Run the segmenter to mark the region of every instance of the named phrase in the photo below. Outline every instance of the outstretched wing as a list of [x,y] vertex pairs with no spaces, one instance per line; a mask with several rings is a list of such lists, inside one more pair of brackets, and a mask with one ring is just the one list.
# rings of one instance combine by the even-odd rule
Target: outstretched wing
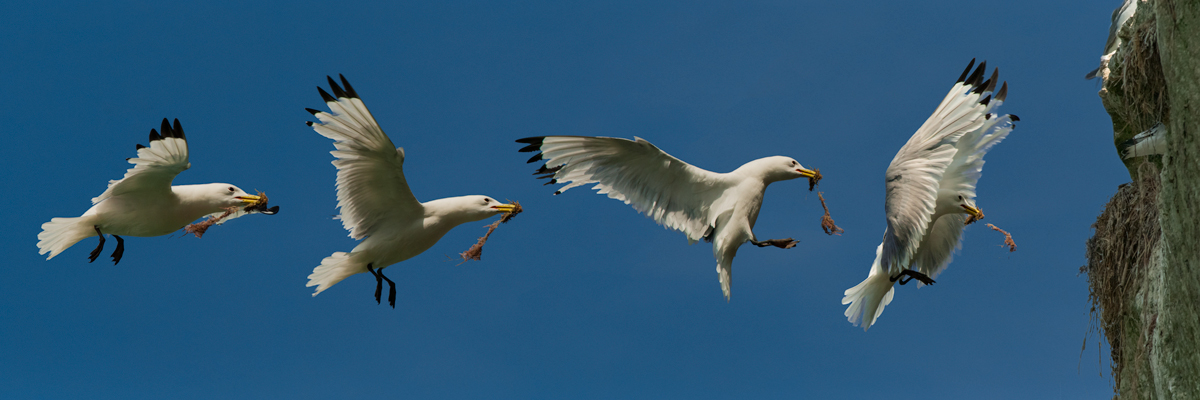
[[723,175],[695,167],[664,152],[649,142],[637,137],[633,140],[605,137],[559,136],[520,138],[517,143],[529,144],[521,152],[541,151],[527,162],[545,160],[545,164],[534,174],[551,179],[547,184],[562,183],[566,185],[554,193],[559,194],[573,187],[593,183],[598,193],[625,202],[665,227],[683,232],[693,243],[711,234],[715,221],[714,209],[721,206],[713,204],[731,184]]
[[140,144],[136,145],[137,157],[126,160],[135,166],[128,170],[122,179],[110,181],[107,189],[100,195],[92,199],[93,205],[109,198],[132,192],[161,192],[165,194],[171,192],[171,184],[175,176],[189,167],[187,142],[179,120],[175,118],[173,127],[164,117],[160,127],[161,133],[151,128],[149,135],[149,147]]
[[[984,163],[983,157],[992,147],[1004,139],[1015,127],[1012,121],[1020,121],[1016,115],[999,115],[992,113],[1005,99],[1008,85],[1004,83],[988,106],[983,124],[979,129],[969,132],[962,136],[956,144],[956,152],[952,162],[947,168],[939,184],[939,188],[958,193],[963,193],[973,200],[976,196],[975,189],[978,181],[981,177]],[[959,248],[962,234],[965,226],[966,216],[962,214],[942,215],[933,225],[920,247],[913,263],[918,271],[934,278],[947,267],[951,260],[953,252]],[[957,194],[952,198],[938,199],[946,201],[957,201]]]
[[409,189],[403,173],[404,150],[396,147],[379,126],[358,95],[345,78],[339,75],[344,91],[332,78],[327,77],[333,96],[318,86],[318,90],[331,112],[306,109],[321,122],[307,122],[317,133],[334,140],[336,150],[331,152],[336,158],[332,163],[338,170],[336,184],[340,217],[351,238],[361,239],[373,233],[382,221],[408,220],[423,217],[423,207]]
[[983,124],[997,76],[996,71],[989,80],[983,80],[987,62],[982,62],[973,73],[968,74],[974,64],[973,60],[935,111],[898,152],[885,172],[886,186],[885,212],[887,217],[888,227],[883,243],[882,260],[884,269],[893,273],[910,262],[931,223],[930,219],[935,208],[939,183],[946,169],[952,162],[957,150],[955,145],[964,134],[979,129]]

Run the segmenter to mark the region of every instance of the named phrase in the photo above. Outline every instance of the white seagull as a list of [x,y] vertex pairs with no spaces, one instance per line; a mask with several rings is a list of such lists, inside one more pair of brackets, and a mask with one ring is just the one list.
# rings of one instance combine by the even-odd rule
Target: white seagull
[[512,204],[503,204],[489,197],[477,195],[445,198],[422,203],[417,200],[408,186],[403,173],[404,150],[393,145],[347,80],[339,74],[343,88],[327,76],[333,97],[318,86],[319,92],[332,113],[307,108],[320,122],[306,122],[319,134],[333,140],[336,150],[331,152],[336,159],[331,163],[338,169],[336,183],[340,219],[352,238],[365,239],[350,252],[336,252],[322,261],[308,277],[307,287],[318,286],[313,297],[353,274],[370,272],[378,282],[374,297],[380,302],[383,279],[390,285],[389,302],[394,309],[396,293],[394,282],[383,275],[382,270],[388,266],[411,258],[427,250],[449,231],[456,226],[512,211],[516,206]]
[[807,169],[792,158],[780,156],[767,157],[751,161],[728,173],[716,173],[693,166],[664,152],[646,140],[636,137],[632,140],[606,137],[547,136],[520,139],[516,142],[527,144],[520,152],[541,151],[530,159],[530,163],[545,159],[545,164],[534,173],[552,179],[546,184],[565,183],[556,195],[576,186],[597,183],[593,188],[613,199],[625,202],[667,228],[683,232],[691,244],[703,239],[712,242],[721,287],[727,302],[730,296],[732,262],[739,247],[747,241],[761,247],[772,245],[783,248],[793,247],[797,241],[789,239],[758,241],[752,230],[758,216],[766,187],[773,182],[801,178],[820,179],[817,171]]
[[39,254],[51,253],[47,259],[52,258],[81,240],[93,236],[99,236],[99,245],[90,253],[89,262],[94,261],[103,249],[105,241],[104,234],[111,234],[117,241],[117,247],[111,256],[115,265],[121,260],[124,250],[123,239],[118,235],[148,237],[169,234],[206,215],[216,216],[224,213],[226,208],[239,207],[238,211],[223,218],[221,222],[254,212],[273,214],[278,211],[278,207],[266,209],[259,196],[248,194],[235,186],[223,183],[171,186],[176,175],[190,167],[187,142],[179,120],[175,118],[173,126],[164,118],[161,124],[161,134],[152,128],[149,134],[150,146],[136,145],[137,157],[126,160],[135,166],[128,170],[122,179],[110,181],[107,190],[92,200],[93,205],[82,216],[74,218],[55,218],[41,226],[43,230],[38,236]]
[[1123,42],[1119,35],[1124,24],[1135,15],[1140,0],[1125,0],[1122,5],[1114,10],[1111,17],[1110,30],[1101,60],[1100,66],[1096,69],[1086,74],[1084,78],[1088,80],[1099,77],[1106,80],[1108,73],[1107,66],[1110,60]]
[[1020,119],[1014,115],[998,115],[991,112],[1001,105],[1007,94],[1006,82],[992,95],[998,79],[998,70],[985,82],[986,61],[968,76],[976,60],[972,60],[940,105],[895,156],[885,173],[887,227],[866,280],[845,291],[841,304],[850,304],[844,314],[857,326],[861,322],[865,331],[873,324],[894,295],[893,283],[899,280],[902,285],[915,278],[924,284],[935,283],[932,279],[948,266],[953,252],[961,246],[961,236],[965,225],[984,217],[975,204],[975,188],[984,164],[983,157],[990,148],[1001,141],[1013,128],[1013,122]]

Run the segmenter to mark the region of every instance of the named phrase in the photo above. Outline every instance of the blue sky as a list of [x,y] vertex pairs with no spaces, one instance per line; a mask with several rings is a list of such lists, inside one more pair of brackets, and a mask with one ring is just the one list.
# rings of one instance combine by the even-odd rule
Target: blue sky
[[[1084,73],[1096,67],[1113,5],[1050,2],[623,2],[584,5],[559,2],[203,3],[28,3],[10,4],[0,19],[6,145],[0,148],[9,194],[2,199],[6,224],[0,239],[8,259],[0,273],[0,397],[9,398],[868,398],[1101,398],[1111,395],[1106,348],[1079,350],[1088,328],[1087,286],[1078,272],[1093,219],[1127,175],[1110,142],[1111,124]],[[971,58],[986,59],[1011,86],[1003,111],[1022,116],[1016,132],[989,154],[977,201],[991,222],[1012,232],[1020,248],[1011,254],[1000,247],[1003,237],[979,224],[967,228],[963,250],[932,288],[901,287],[875,327],[865,333],[845,320],[842,291],[864,279],[883,229],[883,171],[899,147],[927,117]],[[534,178],[514,138],[554,134],[642,137],[696,166],[723,173],[762,156],[787,155],[825,174],[820,186],[844,235],[829,237],[820,231],[821,204],[801,180],[771,185],[755,230],[760,238],[794,237],[802,241],[794,250],[743,248],[736,259],[731,303],[721,296],[710,248],[663,229],[625,205],[581,188],[556,196]],[[375,305],[370,276],[353,276],[313,299],[304,279],[324,256],[354,247],[335,215],[332,144],[303,124],[322,103],[314,87],[343,72],[396,144],[406,148],[406,176],[418,200],[473,194],[520,201],[527,211],[494,233],[478,263],[450,260],[484,233],[487,221],[458,227],[426,253],[385,270],[398,286],[397,308]],[[49,262],[37,254],[36,235],[50,217],[77,216],[129,166],[124,161],[163,117],[180,119],[188,134],[192,165],[174,183],[226,182],[268,193],[279,215],[244,217],[196,237],[128,238],[121,265],[85,260],[96,239],[85,240]]]

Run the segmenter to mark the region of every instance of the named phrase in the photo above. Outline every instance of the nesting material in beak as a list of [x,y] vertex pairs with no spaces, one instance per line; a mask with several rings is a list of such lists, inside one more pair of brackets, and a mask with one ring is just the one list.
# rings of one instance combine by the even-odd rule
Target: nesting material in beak
[[249,213],[257,212],[269,215],[275,214],[278,210],[278,206],[267,208],[268,198],[263,192],[259,192],[255,195],[240,196],[236,198],[247,204],[242,210]]
[[984,214],[980,209],[966,205],[960,205],[966,212],[969,216],[964,225],[969,225],[975,222],[984,218]]
[[1011,234],[997,227],[992,224],[988,223],[986,226],[1005,235],[1004,245],[1009,247],[1009,252],[1014,252],[1016,248],[1015,241],[1013,241]]
[[466,251],[459,254],[463,262],[471,260],[481,260],[482,248],[490,236],[499,225],[509,221],[523,210],[518,201],[513,201],[512,203],[492,206],[492,208],[505,211],[505,214],[497,221],[489,225],[487,233],[482,237],[478,239],[477,243],[472,246]]
[[802,176],[809,178],[810,192],[816,187],[818,183],[822,178],[822,176],[819,170],[815,168],[810,171],[801,169],[800,171]]
[[821,191],[817,193],[825,212],[821,221],[821,226],[827,235],[840,235],[845,230],[836,226],[829,212]]

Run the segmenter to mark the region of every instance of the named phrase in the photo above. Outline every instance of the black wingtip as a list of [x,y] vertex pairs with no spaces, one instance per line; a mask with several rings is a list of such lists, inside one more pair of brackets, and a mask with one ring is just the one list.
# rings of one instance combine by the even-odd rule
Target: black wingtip
[[977,59],[973,58],[957,80],[956,83],[963,83],[970,72],[976,61],[976,60]]
[[347,94],[352,98],[360,98],[359,96],[353,88],[345,77],[341,74],[339,74],[339,78],[342,84],[345,89],[346,94]]
[[526,146],[518,150],[520,152],[528,152],[539,151],[542,144],[543,143],[534,143]]
[[332,102],[336,102],[337,100],[328,93],[322,88],[318,86],[318,90],[323,99],[326,103]]
[[982,81],[986,68],[986,61],[982,61],[979,65],[970,76],[966,79],[965,84],[974,87],[980,85]]
[[349,97],[345,91],[329,76],[327,76],[327,81],[331,87],[331,89],[335,97],[340,98],[345,98]]
[[186,140],[185,134],[180,122],[177,118],[173,120],[173,128],[175,137],[181,139]]
[[148,147],[140,144],[136,144],[135,149],[135,151],[138,150]]
[[306,111],[315,116],[316,115],[322,111],[310,108],[305,108]]
[[560,195],[561,193],[561,191],[557,191],[553,194],[556,195]]
[[987,106],[990,102],[992,98],[992,96],[990,95],[988,95],[979,102],[982,105]]
[[989,79],[989,83],[986,91],[995,93],[994,92],[996,86],[999,81],[998,76],[998,68],[994,68],[993,73]]
[[995,96],[996,100],[1000,101],[1004,101],[1006,99],[1007,93],[1007,82],[1004,82],[1001,86],[1000,90],[998,92],[997,91]]
[[1010,119],[1015,122],[1018,121],[1020,121],[1020,119],[1017,115],[1013,114],[1010,114]]
[[528,160],[527,159],[527,163],[532,163],[543,159],[542,158],[543,153],[537,153]]
[[536,144],[540,145],[546,137],[526,137],[528,138],[523,138],[515,140],[515,142],[519,143],[532,144]]
[[544,186],[548,185],[552,185],[557,183],[557,180],[555,179],[551,179],[551,180],[544,184]]
[[314,122],[310,121],[307,121],[305,122],[307,126],[311,126],[310,127],[314,125]]
[[162,140],[163,138],[156,130],[152,128],[149,134],[149,141],[152,142],[159,140]]

